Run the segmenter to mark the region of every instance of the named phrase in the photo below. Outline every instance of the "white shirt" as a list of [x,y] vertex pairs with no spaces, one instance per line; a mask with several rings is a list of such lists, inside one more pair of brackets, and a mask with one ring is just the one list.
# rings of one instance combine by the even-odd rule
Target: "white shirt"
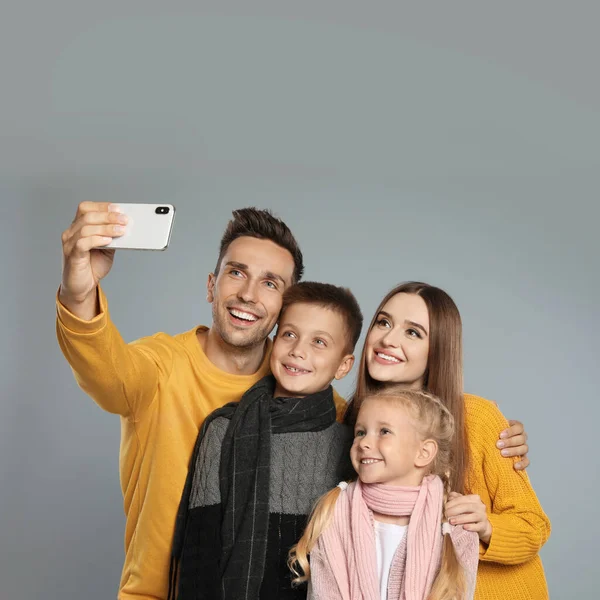
[[387,600],[388,581],[390,568],[396,551],[405,534],[407,529],[407,525],[398,525],[374,521],[376,553],[380,585],[380,596],[381,600]]

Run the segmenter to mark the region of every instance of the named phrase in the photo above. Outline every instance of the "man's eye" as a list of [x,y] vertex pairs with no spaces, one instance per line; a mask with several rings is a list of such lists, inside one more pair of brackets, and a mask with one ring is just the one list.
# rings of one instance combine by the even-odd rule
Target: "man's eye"
[[235,276],[240,276],[242,275],[241,271],[240,271],[236,269],[232,269],[229,273]]
[[277,289],[277,285],[273,282],[271,281],[267,281],[266,280],[265,285],[271,289]]

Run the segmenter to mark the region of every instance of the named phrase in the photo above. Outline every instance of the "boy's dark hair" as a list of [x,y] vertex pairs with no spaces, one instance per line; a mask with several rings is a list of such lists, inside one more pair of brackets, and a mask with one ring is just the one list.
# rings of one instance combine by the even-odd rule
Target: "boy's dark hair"
[[288,226],[280,219],[274,216],[270,210],[263,210],[252,207],[232,211],[233,219],[229,221],[220,243],[219,255],[214,275],[218,275],[222,259],[231,243],[237,238],[245,236],[269,240],[290,252],[294,261],[294,271],[292,277],[292,283],[297,283],[302,277],[304,271],[303,256],[298,244]]
[[347,342],[346,348],[347,352],[352,353],[360,336],[363,323],[363,316],[357,300],[349,289],[329,284],[317,282],[300,282],[290,287],[284,292],[280,320],[288,307],[300,303],[311,304],[329,309],[341,315],[346,326]]

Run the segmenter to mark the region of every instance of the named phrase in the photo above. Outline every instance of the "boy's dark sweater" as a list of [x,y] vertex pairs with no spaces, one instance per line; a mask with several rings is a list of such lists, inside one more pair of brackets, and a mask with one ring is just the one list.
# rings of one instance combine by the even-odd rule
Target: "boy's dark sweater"
[[[301,600],[306,598],[306,585],[292,588],[291,582],[292,576],[287,566],[288,551],[301,536],[309,515],[317,499],[349,475],[351,468],[348,457],[351,440],[350,430],[343,424],[335,423],[322,431],[272,434],[269,497],[269,525],[264,573],[259,598],[250,600]],[[218,417],[208,425],[195,466],[188,513],[189,529],[197,539],[186,539],[186,551],[181,558],[179,577],[179,599],[222,600],[219,559],[222,512],[219,484],[219,471],[222,441],[229,424],[229,419]]]

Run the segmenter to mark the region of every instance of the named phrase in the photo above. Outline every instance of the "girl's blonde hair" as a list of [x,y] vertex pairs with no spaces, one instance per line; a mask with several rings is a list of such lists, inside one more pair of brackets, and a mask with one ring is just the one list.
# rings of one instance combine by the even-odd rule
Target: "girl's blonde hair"
[[[442,479],[444,486],[444,506],[451,489],[451,483],[453,479],[453,445],[455,430],[455,423],[452,414],[439,398],[428,392],[406,389],[398,385],[391,385],[379,391],[368,394],[360,404],[371,399],[383,399],[396,402],[408,412],[421,439],[434,439],[439,449],[429,468],[430,474],[438,475]],[[309,554],[332,518],[337,500],[341,491],[341,487],[336,487],[320,498],[312,512],[303,535],[297,544],[290,549],[288,564],[295,577],[292,582],[297,585],[310,579]],[[466,586],[463,570],[459,562],[449,535],[444,535],[441,567],[427,600],[458,600],[463,598]]]

